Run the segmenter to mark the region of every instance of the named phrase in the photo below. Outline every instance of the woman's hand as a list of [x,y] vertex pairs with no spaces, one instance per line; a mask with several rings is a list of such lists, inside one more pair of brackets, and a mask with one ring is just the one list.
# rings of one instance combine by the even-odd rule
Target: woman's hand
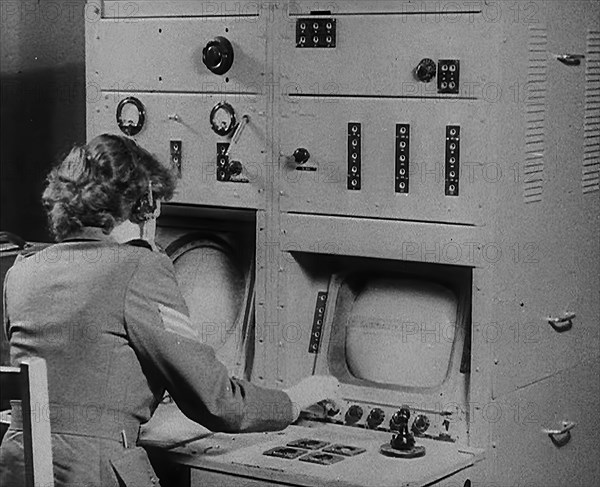
[[327,399],[335,402],[339,397],[339,383],[336,377],[315,375],[303,379],[297,384],[289,388],[284,390],[288,395],[294,407],[295,419],[297,419],[301,411],[316,403]]

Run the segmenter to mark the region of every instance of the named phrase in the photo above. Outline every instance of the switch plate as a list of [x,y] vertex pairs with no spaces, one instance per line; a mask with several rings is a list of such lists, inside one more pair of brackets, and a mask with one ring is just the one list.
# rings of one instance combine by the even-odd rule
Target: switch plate
[[409,193],[409,173],[410,151],[410,124],[396,124],[396,149],[395,178],[395,193]]
[[324,317],[327,302],[328,292],[318,292],[313,320],[313,324],[310,339],[308,353],[318,353],[321,339]]
[[217,181],[229,181],[231,176],[229,170],[229,156],[227,155],[227,151],[229,147],[230,143],[217,143]]
[[361,124],[356,122],[350,122],[348,125],[348,166],[347,189],[352,190],[361,190]]
[[460,156],[460,126],[456,125],[446,125],[445,164],[445,196],[459,196],[459,178]]
[[171,166],[175,171],[178,177],[181,178],[182,176],[182,140],[170,140],[170,148]]
[[459,94],[460,60],[439,60],[437,73],[438,93]]
[[296,22],[296,48],[336,48],[336,20],[332,18],[299,18]]

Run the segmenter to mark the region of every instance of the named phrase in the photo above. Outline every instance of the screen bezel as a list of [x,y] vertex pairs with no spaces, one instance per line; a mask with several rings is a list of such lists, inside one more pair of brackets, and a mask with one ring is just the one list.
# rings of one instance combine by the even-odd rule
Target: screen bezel
[[[469,377],[471,319],[472,267],[438,264],[397,261],[397,267],[391,269],[383,265],[362,267],[332,274],[328,286],[328,299],[323,326],[321,347],[315,358],[314,373],[336,376],[341,383],[341,394],[345,399],[372,404],[393,405],[402,402],[410,402],[416,404],[426,404],[425,408],[434,410],[443,409],[444,404],[462,404],[466,399]],[[353,292],[347,284],[358,276],[367,274],[381,276],[424,280],[445,286],[457,295],[457,322],[454,341],[448,366],[443,382],[439,385],[431,387],[418,387],[381,383],[357,378],[348,373],[340,373],[340,357],[344,357],[345,368],[345,353],[341,355],[335,343],[346,343],[337,334],[342,326],[344,317],[337,316],[338,308],[338,300],[351,299]],[[332,341],[332,333],[336,339]]]

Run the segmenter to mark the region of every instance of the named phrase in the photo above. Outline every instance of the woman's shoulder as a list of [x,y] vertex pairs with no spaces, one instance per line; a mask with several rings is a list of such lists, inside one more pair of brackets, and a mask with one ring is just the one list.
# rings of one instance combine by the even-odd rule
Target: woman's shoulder
[[140,267],[163,268],[172,269],[173,266],[172,261],[168,255],[162,251],[153,249],[151,245],[146,241],[141,239],[137,239],[126,242],[126,243],[120,245],[128,254],[135,255],[138,259]]

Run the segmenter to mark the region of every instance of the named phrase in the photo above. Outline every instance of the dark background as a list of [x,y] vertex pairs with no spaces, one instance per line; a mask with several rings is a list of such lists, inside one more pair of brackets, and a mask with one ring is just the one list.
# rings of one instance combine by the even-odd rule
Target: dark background
[[52,165],[68,152],[73,145],[85,141],[85,33],[84,0],[0,0],[1,23],[0,28],[0,96],[1,118],[0,122],[1,204],[0,230],[14,233],[29,241],[51,241],[41,201],[45,178]]

